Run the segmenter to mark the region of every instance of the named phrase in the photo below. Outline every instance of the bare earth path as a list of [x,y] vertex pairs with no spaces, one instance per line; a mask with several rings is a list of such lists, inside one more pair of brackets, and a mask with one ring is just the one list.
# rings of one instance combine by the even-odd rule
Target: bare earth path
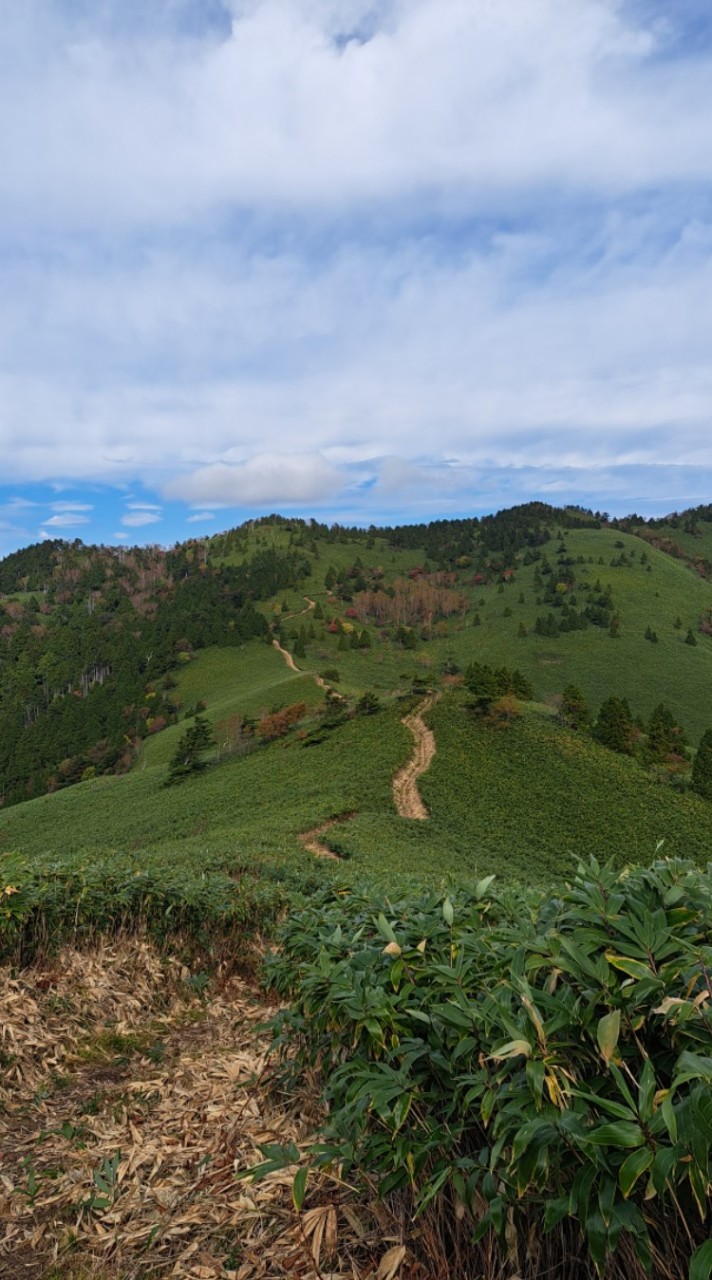
[[305,849],[306,849],[317,857],[340,861],[339,856],[319,839],[326,831],[349,820],[355,816],[354,812],[350,812],[328,820],[315,828],[299,835],[300,840]]
[[410,760],[393,778],[393,797],[399,816],[411,819],[425,820],[430,816],[420,796],[417,785],[417,779],[428,769],[436,751],[435,737],[421,717],[435,704],[440,695],[434,694],[425,699],[413,713],[403,718],[403,722],[410,730],[414,739],[414,752]]
[[289,651],[282,647],[276,638],[272,640],[273,645],[282,656],[287,665],[292,671],[297,672],[300,670],[296,665],[292,656]]

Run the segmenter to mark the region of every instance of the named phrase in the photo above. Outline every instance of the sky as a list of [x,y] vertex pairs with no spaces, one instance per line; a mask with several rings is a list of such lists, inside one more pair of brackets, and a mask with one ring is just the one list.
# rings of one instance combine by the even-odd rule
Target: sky
[[275,512],[363,526],[476,514],[536,499],[653,516],[712,500],[712,11],[707,0],[257,0],[0,0],[0,555],[46,537],[169,545]]

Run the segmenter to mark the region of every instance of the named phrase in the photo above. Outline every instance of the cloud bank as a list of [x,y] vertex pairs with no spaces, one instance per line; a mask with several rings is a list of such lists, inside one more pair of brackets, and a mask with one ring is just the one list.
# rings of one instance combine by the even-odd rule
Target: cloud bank
[[[690,476],[712,471],[712,387],[707,336],[712,329],[712,148],[712,22],[694,0],[671,7],[640,0],[271,0],[156,0],[156,5],[5,0],[0,38],[0,117],[3,136],[3,218],[0,235],[0,473],[6,486],[39,482],[140,486],[163,501],[213,508],[352,512],[362,520],[481,506],[487,495],[544,496],[563,487],[605,501],[604,484],[657,502],[661,468]],[[78,502],[45,518],[44,529],[72,527],[96,518]],[[120,525],[138,529],[162,520],[160,505],[125,510]]]

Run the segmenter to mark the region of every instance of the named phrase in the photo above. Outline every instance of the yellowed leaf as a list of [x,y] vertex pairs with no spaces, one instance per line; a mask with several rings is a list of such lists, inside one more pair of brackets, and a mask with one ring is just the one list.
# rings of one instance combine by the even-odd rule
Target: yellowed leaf
[[401,1245],[396,1245],[387,1251],[382,1258],[379,1265],[377,1273],[377,1280],[393,1280],[401,1266],[406,1256],[407,1250],[405,1246]]

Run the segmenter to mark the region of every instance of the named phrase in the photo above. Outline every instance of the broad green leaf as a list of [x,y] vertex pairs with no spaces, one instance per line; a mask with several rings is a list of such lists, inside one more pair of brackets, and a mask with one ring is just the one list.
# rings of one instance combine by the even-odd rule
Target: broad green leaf
[[607,1231],[601,1213],[595,1212],[587,1217],[584,1227],[591,1256],[599,1272],[603,1272],[607,1248]]
[[699,1079],[712,1084],[712,1058],[695,1054],[689,1051],[682,1051],[677,1063],[677,1072],[673,1083],[673,1087],[690,1080]]
[[638,1124],[622,1121],[604,1125],[587,1133],[586,1137],[588,1142],[598,1146],[608,1146],[618,1148],[636,1148],[643,1145],[645,1140],[642,1130]]
[[651,1149],[646,1147],[631,1152],[622,1165],[619,1172],[619,1183],[623,1196],[627,1198],[640,1176],[648,1170],[653,1162],[654,1154]]
[[298,1171],[294,1178],[292,1191],[294,1207],[298,1214],[301,1210],[304,1202],[309,1174],[309,1166],[302,1166]]
[[483,896],[484,896],[496,877],[492,874],[485,877],[476,883],[474,892],[476,901],[480,901]]
[[712,1239],[706,1241],[696,1249],[691,1258],[688,1276],[688,1280],[708,1280],[712,1273]]
[[454,918],[454,911],[453,904],[448,896],[443,903],[442,911],[445,922],[450,927],[452,926]]
[[396,938],[392,927],[386,919],[383,913],[379,913],[377,920],[377,925],[378,931],[385,940],[390,943],[396,942]]
[[624,956],[607,951],[605,954],[606,961],[615,968],[623,972],[634,979],[651,979],[656,983],[658,980],[650,968],[640,961]]
[[620,1010],[613,1010],[599,1020],[597,1030],[597,1038],[601,1054],[605,1062],[610,1062],[617,1046],[620,1032],[621,1015]]
[[619,1119],[635,1121],[637,1114],[636,1110],[607,1098],[584,1090],[576,1089],[570,1089],[571,1096],[593,1103],[598,1108]]

